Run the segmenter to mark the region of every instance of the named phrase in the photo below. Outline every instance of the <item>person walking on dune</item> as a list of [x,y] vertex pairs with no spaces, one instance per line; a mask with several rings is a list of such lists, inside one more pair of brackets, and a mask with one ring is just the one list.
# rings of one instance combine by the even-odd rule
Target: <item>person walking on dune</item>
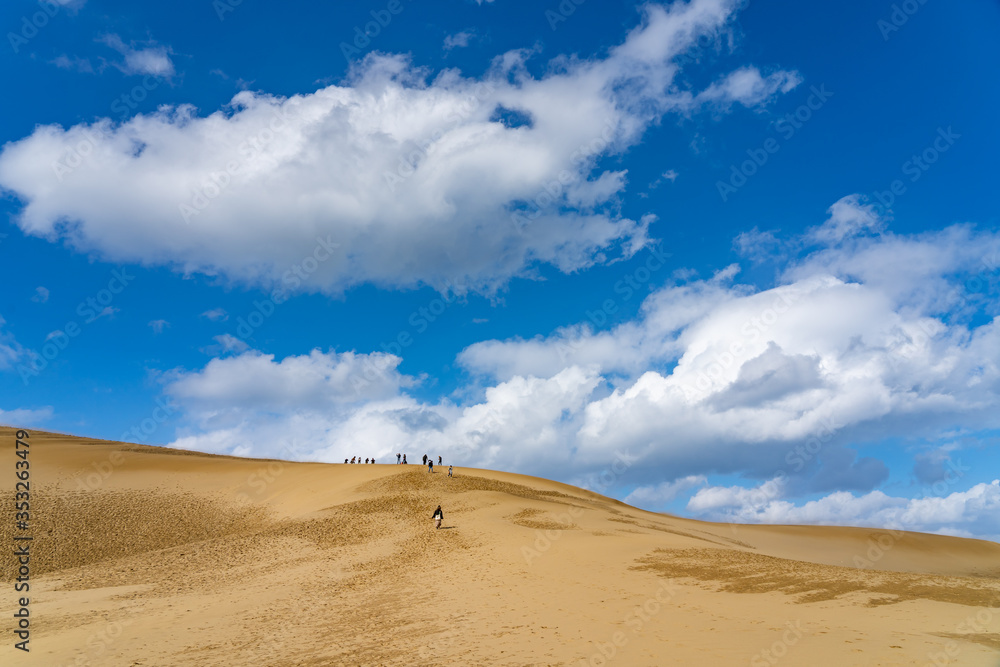
[[399,453],[397,453],[397,464],[400,464],[401,456],[401,454]]
[[443,519],[443,512],[441,506],[439,505],[432,516],[432,518],[435,522],[436,529],[440,529]]
[[427,461],[428,465],[428,471],[433,474],[433,469],[434,463],[432,458]]
[[451,464],[449,467],[448,473],[448,477],[451,478],[453,477],[453,467]]

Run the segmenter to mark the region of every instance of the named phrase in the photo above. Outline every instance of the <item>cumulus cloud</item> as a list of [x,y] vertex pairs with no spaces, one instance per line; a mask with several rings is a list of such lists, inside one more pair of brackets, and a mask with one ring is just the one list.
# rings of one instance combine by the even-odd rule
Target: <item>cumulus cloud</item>
[[966,536],[977,536],[1000,541],[1000,481],[994,480],[990,483],[979,483],[964,491],[956,491],[940,496],[927,496],[910,499],[890,496],[876,490],[859,497],[842,490],[798,506],[781,499],[780,483],[771,480],[753,489],[738,487],[713,487],[702,489],[691,498],[687,507],[698,516],[709,520],[749,523],[787,524],[848,525],[879,527]]
[[[0,157],[0,185],[24,202],[17,223],[26,233],[60,239],[115,261],[166,264],[256,284],[279,282],[321,235],[342,244],[340,253],[303,281],[301,288],[337,292],[364,282],[385,286],[431,285],[443,291],[491,290],[543,263],[569,273],[646,246],[648,217],[633,221],[618,214],[618,197],[626,185],[626,172],[594,168],[599,158],[624,152],[667,114],[692,114],[699,93],[684,89],[675,59],[702,36],[723,32],[740,4],[737,0],[696,0],[645,7],[643,22],[601,58],[557,58],[540,78],[528,73],[526,50],[501,54],[482,78],[469,78],[450,68],[432,76],[400,55],[370,54],[342,84],[287,98],[244,90],[226,108],[201,117],[187,104],[133,117],[118,125],[107,119],[67,128],[45,125],[23,140],[6,145]],[[780,92],[794,76],[777,72],[761,78],[762,88],[734,83],[757,71],[746,68],[732,81],[709,88],[713,105],[758,104],[773,90]],[[134,71],[170,73],[169,58],[131,48],[111,37]],[[501,108],[531,119],[530,125],[506,123],[494,113]]]
[[669,482],[663,482],[654,486],[644,486],[636,489],[623,499],[625,503],[644,508],[657,508],[671,501],[690,490],[707,484],[708,480],[704,475],[691,475]]
[[44,303],[48,301],[50,295],[50,291],[46,288],[42,286],[38,286],[40,287],[36,287],[35,294],[31,298],[32,301],[39,303]]
[[[483,341],[461,351],[457,361],[472,374],[468,385],[455,394],[465,399],[418,400],[411,394],[423,380],[398,373],[399,357],[374,353],[314,353],[280,360],[252,351],[210,362],[202,371],[180,372],[166,389],[171,398],[188,406],[189,427],[175,446],[266,456],[284,433],[305,444],[297,456],[337,462],[363,451],[385,457],[398,451],[447,453],[466,465],[495,466],[572,481],[585,479],[621,456],[635,462],[627,473],[635,502],[656,503],[711,473],[775,480],[764,488],[767,502],[833,491],[870,493],[888,478],[885,462],[858,454],[851,447],[880,441],[886,434],[931,442],[949,437],[956,422],[972,434],[1000,427],[1000,326],[993,320],[938,316],[927,308],[943,302],[976,298],[969,281],[1000,247],[1000,236],[960,226],[918,236],[865,235],[818,250],[797,238],[788,244],[808,249],[784,268],[779,283],[766,289],[740,283],[734,266],[706,278],[673,278],[645,298],[637,318],[598,332],[588,323],[570,325],[538,338]],[[900,287],[881,268],[893,264],[897,252],[921,257],[920,267],[900,279],[917,281]],[[691,510],[708,511],[721,507],[722,491],[701,490]],[[650,249],[648,267],[662,261]]]
[[421,382],[396,370],[401,358],[381,353],[323,352],[314,349],[310,354],[280,359],[252,351],[226,359],[214,359],[202,370],[171,375],[165,392],[185,410],[193,431],[178,438],[171,446],[244,455],[272,455],[283,452],[276,443],[293,440],[299,444],[293,453],[296,458],[336,462],[362,451],[384,458],[398,451],[430,450],[472,464],[510,467],[551,464],[562,457],[559,447],[563,423],[571,423],[598,382],[596,376],[572,368],[550,379],[520,378],[487,389],[483,402],[462,407],[446,400],[426,404],[407,396],[404,390]]

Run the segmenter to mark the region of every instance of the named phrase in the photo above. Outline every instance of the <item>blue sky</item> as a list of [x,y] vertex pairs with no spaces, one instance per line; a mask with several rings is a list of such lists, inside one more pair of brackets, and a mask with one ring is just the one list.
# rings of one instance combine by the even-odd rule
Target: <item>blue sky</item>
[[221,453],[336,462],[351,457],[440,454],[457,465],[493,467],[583,484],[643,507],[714,520],[861,524],[1000,539],[998,465],[1000,232],[995,201],[1000,8],[994,1],[807,4],[693,0],[685,4],[371,1],[343,7],[223,0],[142,6],[93,0],[4,3],[0,119],[0,247],[6,268],[0,302],[0,422]]

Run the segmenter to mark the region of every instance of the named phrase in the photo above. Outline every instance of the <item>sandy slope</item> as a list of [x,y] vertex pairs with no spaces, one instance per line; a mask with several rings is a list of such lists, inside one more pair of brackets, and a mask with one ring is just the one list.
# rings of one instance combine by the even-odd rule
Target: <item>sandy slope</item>
[[[514,474],[459,468],[455,479],[416,466],[296,464],[209,456],[32,432],[31,439],[33,533],[30,655],[12,649],[11,621],[4,622],[0,664],[63,665],[852,665],[1000,665],[1000,546],[990,542],[854,528],[733,526],[702,523],[645,512],[573,487]],[[0,489],[11,499],[15,457],[12,429],[0,429]],[[13,619],[12,556],[1,563],[3,618]],[[5,499],[0,534],[7,554],[14,530],[11,502]],[[444,530],[435,531],[429,516],[439,502],[445,508]]]

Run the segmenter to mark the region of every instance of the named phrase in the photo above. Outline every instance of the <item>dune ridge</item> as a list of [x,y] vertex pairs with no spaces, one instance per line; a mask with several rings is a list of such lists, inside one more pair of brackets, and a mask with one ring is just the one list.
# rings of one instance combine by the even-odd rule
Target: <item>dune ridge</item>
[[[418,466],[323,464],[241,459],[32,431],[32,653],[3,648],[4,664],[47,665],[685,665],[1000,665],[1000,545],[984,541],[862,528],[712,524],[647,512],[566,484],[504,472],[456,468],[456,478]],[[13,468],[14,430],[0,427],[0,455]],[[13,542],[13,508],[6,503],[0,533],[5,545]],[[439,503],[445,510],[443,530],[435,530],[429,516]],[[10,619],[16,604],[7,582],[2,614]],[[4,583],[15,577],[14,562],[6,558],[0,566]],[[3,475],[2,489],[10,497],[13,476]]]

